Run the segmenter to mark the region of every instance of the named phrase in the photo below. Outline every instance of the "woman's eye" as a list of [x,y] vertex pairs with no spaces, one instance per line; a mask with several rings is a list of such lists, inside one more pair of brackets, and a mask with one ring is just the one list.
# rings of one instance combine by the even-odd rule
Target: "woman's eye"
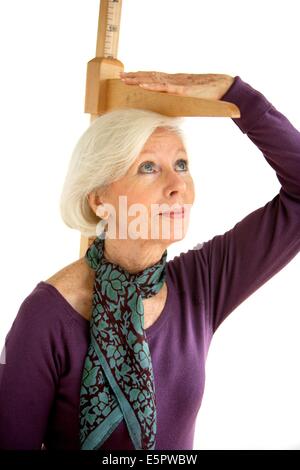
[[181,165],[183,162],[183,166],[184,168],[180,171],[187,171],[188,169],[188,161],[184,159],[178,160],[178,161]]
[[142,164],[139,169],[141,171],[142,169],[146,169],[146,173],[150,172],[148,170],[150,169],[151,170],[152,165],[153,167],[153,163],[151,162],[147,162],[143,164]]
[[[139,168],[139,172],[146,173],[152,173],[153,166],[155,166],[155,164],[153,162],[149,161],[142,164]],[[181,159],[176,162],[176,166],[181,165],[181,167],[180,171],[188,171],[188,161],[185,159]]]

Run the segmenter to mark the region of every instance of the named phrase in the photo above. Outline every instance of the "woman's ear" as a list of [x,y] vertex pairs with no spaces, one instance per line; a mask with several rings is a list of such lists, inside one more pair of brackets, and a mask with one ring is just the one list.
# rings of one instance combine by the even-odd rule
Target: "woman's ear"
[[102,198],[103,194],[102,191],[100,196],[100,190],[93,190],[92,192],[88,194],[88,201],[91,208],[95,214],[99,217],[104,220],[107,220],[109,216],[109,210],[105,203],[104,203]]
[[101,202],[98,192],[98,190],[94,190],[90,192],[87,197],[89,205],[94,213],[97,214],[97,209],[99,205]]

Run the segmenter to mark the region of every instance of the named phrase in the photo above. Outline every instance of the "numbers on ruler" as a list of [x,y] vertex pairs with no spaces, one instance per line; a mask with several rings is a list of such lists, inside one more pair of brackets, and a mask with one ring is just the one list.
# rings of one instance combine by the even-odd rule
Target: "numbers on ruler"
[[117,53],[117,49],[119,29],[119,22],[120,18],[121,4],[120,0],[108,0],[108,6],[106,14],[106,20],[104,48],[104,55],[107,57],[116,57]]
[[108,26],[107,24],[107,30],[111,32],[116,32],[118,31],[118,27],[117,25],[113,25],[109,24]]

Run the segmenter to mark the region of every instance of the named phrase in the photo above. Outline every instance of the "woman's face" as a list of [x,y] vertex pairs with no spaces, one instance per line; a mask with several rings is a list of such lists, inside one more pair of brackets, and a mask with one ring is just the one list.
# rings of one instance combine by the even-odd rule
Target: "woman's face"
[[[179,136],[164,128],[157,128],[147,141],[142,151],[127,172],[125,176],[109,185],[107,189],[100,199],[109,214],[108,230],[112,230],[109,237],[113,236],[115,227],[115,238],[137,238],[165,240],[166,245],[184,238],[189,222],[189,212],[195,197],[193,180],[188,167],[188,157],[182,141]],[[172,210],[178,210],[184,208],[184,215],[173,218],[160,213]]]

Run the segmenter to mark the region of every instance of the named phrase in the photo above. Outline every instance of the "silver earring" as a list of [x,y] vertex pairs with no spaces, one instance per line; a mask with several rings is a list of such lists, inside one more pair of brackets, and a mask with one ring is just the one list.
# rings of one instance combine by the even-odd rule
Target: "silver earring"
[[108,212],[104,207],[104,203],[103,205],[102,203],[98,205],[96,211],[96,215],[98,215],[101,219],[106,220],[107,220],[109,216]]

